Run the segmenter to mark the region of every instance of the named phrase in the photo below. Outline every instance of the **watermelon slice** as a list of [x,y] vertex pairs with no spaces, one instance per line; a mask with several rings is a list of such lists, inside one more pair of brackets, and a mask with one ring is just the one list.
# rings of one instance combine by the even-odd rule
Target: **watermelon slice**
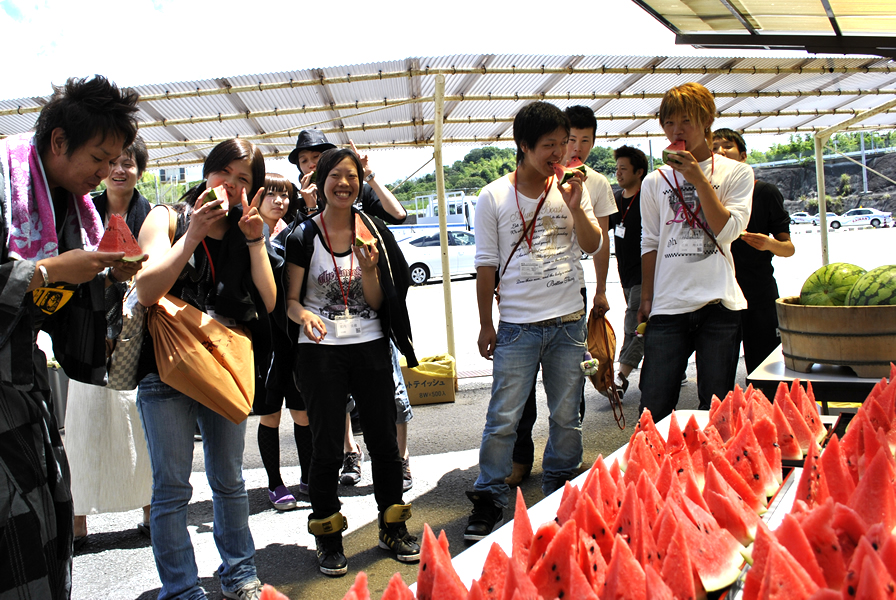
[[557,533],[561,528],[555,520],[551,520],[541,525],[535,533],[533,537],[532,544],[529,550],[528,563],[525,570],[531,569],[543,556],[548,546]]
[[713,395],[711,404],[709,425],[712,425],[719,434],[723,442],[726,442],[733,437],[735,433],[734,418],[734,413],[732,412],[733,402],[729,401],[721,402],[717,396]]
[[110,218],[104,234],[96,251],[105,252],[124,252],[125,254],[122,260],[130,262],[137,262],[142,260],[147,256],[142,250],[131,232],[124,219],[120,215],[114,214],[110,216]]
[[221,204],[216,206],[215,209],[222,209],[228,212],[230,203],[229,195],[224,185],[220,185],[211,189],[206,196],[205,202],[210,202],[219,199],[223,201]]
[[[483,592],[480,583],[474,579],[471,584],[466,600],[486,600],[486,597]],[[413,595],[407,600],[414,600]],[[383,600],[385,600],[385,596],[384,594]]]
[[815,434],[810,430],[806,423],[802,414],[792,400],[789,394],[781,394],[780,400],[777,396],[774,404],[780,405],[783,414],[794,433],[801,450],[805,454],[809,449],[811,444],[816,438]]
[[768,464],[753,430],[752,424],[747,420],[740,430],[736,432],[729,445],[724,451],[724,455],[749,485],[756,495],[773,496],[779,487],[779,483]]
[[414,600],[414,594],[404,582],[400,573],[396,572],[390,579],[381,600]]
[[518,486],[513,525],[512,542],[512,558],[518,561],[523,565],[527,565],[529,552],[533,539],[533,531],[524,498],[521,490]]
[[575,521],[570,519],[563,526],[550,543],[543,557],[529,572],[529,578],[543,598],[575,598],[570,593],[573,569],[582,575],[577,559],[577,551],[579,535]]
[[815,557],[814,553],[804,532],[796,518],[787,513],[774,533],[777,540],[794,558],[803,568],[816,585],[820,587],[826,586],[824,575]]
[[[823,572],[828,586],[833,589],[840,589],[845,573],[846,566],[838,537],[831,524],[834,511],[834,502],[830,499],[815,510],[809,512],[799,517],[801,526],[811,546],[817,561]],[[757,541],[760,535],[757,531]]]
[[887,569],[879,557],[872,553],[864,557],[854,598],[858,600],[885,599],[890,600],[896,597],[894,579],[887,577]]
[[764,600],[807,600],[819,587],[811,579],[805,571],[783,547],[772,543],[768,553],[763,581],[759,589],[758,597]]
[[778,485],[783,482],[783,471],[781,451],[777,441],[777,430],[771,419],[771,410],[769,416],[761,415],[756,420],[750,419],[755,436],[767,463]]
[[365,571],[361,571],[357,573],[354,583],[348,591],[346,597],[353,595],[352,597],[358,600],[370,600],[370,596],[368,588],[368,578]]
[[798,484],[796,492],[796,498],[805,502],[810,508],[825,501],[830,495],[827,486],[826,480],[823,476],[822,468],[818,462],[820,451],[816,443],[812,439],[810,448]]
[[463,587],[466,596],[466,589],[463,585],[452,564],[450,555],[447,549],[447,536],[444,543],[437,539],[429,525],[425,523],[424,528],[417,582],[417,600],[432,600],[435,590],[440,588],[436,586],[437,578],[441,587],[456,590]]
[[652,600],[674,600],[674,596],[672,590],[665,584],[661,575],[651,566],[647,565],[645,568],[646,590],[646,596]]
[[439,591],[432,596],[441,600],[467,600],[468,591],[453,568],[449,558],[447,563],[443,563],[436,570],[433,582],[433,589]]
[[564,485],[564,488],[560,504],[558,508],[556,518],[558,523],[562,526],[571,518],[574,512],[580,496],[580,492],[579,488],[566,481]]
[[798,441],[781,407],[781,403],[775,403],[772,408],[773,416],[773,423],[775,426],[777,434],[777,442],[781,452],[781,456],[782,460],[798,461],[802,460],[803,454]]
[[848,504],[856,486],[847,466],[837,435],[835,434],[830,439],[819,459],[819,465],[825,476],[829,494],[837,503]]
[[279,592],[272,586],[268,584],[266,584],[262,587],[262,591],[259,600],[289,600],[289,598],[283,594]]
[[676,524],[666,549],[661,573],[665,582],[672,591],[675,598],[686,599],[705,598],[706,594],[696,573],[686,546],[686,540]]
[[376,240],[369,230],[366,226],[360,214],[355,213],[354,229],[355,235],[354,245],[360,247],[375,244]]
[[[536,587],[526,574],[525,568],[514,560],[510,560],[508,564],[507,576],[505,580],[504,590],[504,598],[519,598],[519,600],[539,600],[539,595]],[[420,599],[419,588],[418,583],[418,600]]]
[[605,560],[609,559],[612,548],[613,540],[613,535],[610,527],[596,507],[594,503],[588,495],[583,494],[580,498],[575,512],[574,519],[579,527],[579,531],[597,544]]
[[586,170],[583,163],[576,167],[565,167],[558,163],[553,163],[552,167],[559,185],[565,185],[574,175],[577,170],[585,175]]
[[509,559],[504,551],[497,543],[493,543],[486,558],[479,583],[484,598],[491,600],[502,600],[504,593],[504,587],[508,569],[508,565]]
[[867,534],[868,526],[863,519],[857,512],[846,505],[835,503],[831,525],[836,532],[844,559],[845,564],[849,564],[855,550],[859,544],[860,540]]
[[673,504],[672,509],[677,515],[691,558],[704,587],[708,592],[719,590],[733,583],[739,575],[743,560],[741,553],[743,546],[726,530],[721,529],[712,517],[687,498],[682,499],[688,510],[687,514],[680,508]]
[[[602,549],[598,546],[597,542],[593,539],[584,530],[579,530],[579,542],[578,553],[580,568],[586,575],[595,593],[601,594],[605,582],[607,565]],[[612,550],[606,554],[609,556]]]
[[669,164],[669,159],[670,155],[674,155],[679,152],[683,152],[686,151],[686,142],[683,140],[680,140],[673,142],[662,151],[662,158],[664,163]]
[[602,600],[647,600],[646,591],[646,579],[643,569],[634,556],[628,545],[622,537],[617,535],[614,542],[611,558],[608,564],[607,573],[604,589],[600,596]]
[[868,526],[878,523],[882,523],[891,531],[896,525],[896,474],[884,448],[880,448],[872,459],[860,480],[848,505],[855,510]]

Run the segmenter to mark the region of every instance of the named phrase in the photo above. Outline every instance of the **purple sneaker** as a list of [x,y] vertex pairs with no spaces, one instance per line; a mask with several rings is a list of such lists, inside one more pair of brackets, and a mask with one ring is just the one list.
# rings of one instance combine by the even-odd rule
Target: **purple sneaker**
[[269,489],[269,499],[275,509],[279,511],[286,511],[294,509],[297,505],[297,501],[288,488],[284,485],[280,485],[275,490],[271,491]]

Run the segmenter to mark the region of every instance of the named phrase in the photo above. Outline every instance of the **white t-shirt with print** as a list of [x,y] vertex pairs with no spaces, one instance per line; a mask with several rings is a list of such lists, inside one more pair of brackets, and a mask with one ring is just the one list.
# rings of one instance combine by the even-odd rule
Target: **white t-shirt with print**
[[[544,203],[536,218],[531,250],[526,240],[520,243],[509,262],[506,272],[501,273],[515,244],[522,236],[524,217],[527,224],[533,218],[539,199],[517,194],[508,174],[484,187],[478,198],[475,216],[476,246],[475,266],[495,266],[501,278],[499,311],[501,320],[511,323],[524,324],[565,315],[584,308],[580,289],[585,286],[583,270],[580,261],[582,252],[575,235],[573,218],[553,180]],[[542,276],[522,276],[521,261],[531,258],[543,260]],[[583,188],[581,206],[589,220],[597,224],[587,190]]]
[[651,314],[684,314],[694,311],[718,299],[728,310],[743,310],[748,305],[736,281],[730,245],[744,230],[749,222],[754,180],[753,172],[749,165],[716,155],[699,163],[724,207],[730,212],[729,220],[716,238],[718,249],[709,234],[696,226],[689,225],[678,192],[679,188],[685,202],[709,231],[694,186],[666,165],[647,175],[641,186],[642,254],[657,251]]

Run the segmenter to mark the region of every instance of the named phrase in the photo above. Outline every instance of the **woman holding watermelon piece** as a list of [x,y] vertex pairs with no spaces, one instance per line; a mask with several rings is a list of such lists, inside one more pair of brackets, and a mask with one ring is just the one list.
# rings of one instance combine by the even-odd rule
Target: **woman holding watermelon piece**
[[[270,332],[267,316],[274,307],[276,290],[258,208],[262,200],[265,171],[262,153],[250,142],[234,139],[220,143],[209,153],[202,170],[206,180],[188,191],[179,207],[173,245],[169,238],[170,209],[162,205],[151,210],[138,239],[149,258],[137,281],[138,301],[149,307],[170,293],[226,325],[241,324],[251,331],[256,363],[267,363]],[[138,374],[139,384],[137,401],[149,449],[153,475],[153,493],[151,509],[153,551],[162,587],[159,597],[192,600],[206,597],[198,582],[198,573],[187,523],[187,509],[192,493],[190,478],[197,420],[201,431],[207,477],[212,490],[215,542],[223,562],[217,571],[225,597],[246,600],[256,599],[261,591],[254,560],[255,550],[248,524],[249,508],[242,470],[246,423],[236,424],[164,383],[158,374],[151,336],[146,336]],[[209,191],[223,185],[227,197],[209,201]]]
[[686,148],[668,154],[666,165],[647,175],[642,184],[641,199],[642,223],[642,286],[638,322],[648,321],[644,337],[644,360],[640,381],[641,409],[649,408],[656,422],[670,414],[677,404],[681,379],[691,353],[696,351],[699,407],[708,410],[713,394],[722,397],[734,387],[739,351],[740,311],[746,308],[746,302],[736,279],[730,247],[744,229],[750,217],[750,205],[753,189],[753,173],[749,166],[712,153],[711,127],[716,112],[712,94],[700,84],[688,83],[667,91],[660,106],[659,121],[671,144],[684,142]]
[[[362,163],[349,148],[324,151],[316,167],[324,210],[292,231],[287,240],[285,249],[288,277],[287,306],[289,318],[301,328],[297,352],[297,375],[307,409],[314,442],[309,488],[313,512],[309,517],[309,532],[315,535],[320,569],[325,575],[342,576],[348,571],[342,544],[342,532],[347,528],[337,493],[337,477],[343,461],[344,416],[347,396],[351,394],[357,403],[372,464],[374,492],[379,512],[379,546],[392,551],[400,562],[417,562],[420,550],[415,537],[408,533],[405,523],[410,516],[410,506],[402,501],[402,465],[397,443],[396,418],[389,337],[393,338],[412,366],[417,365],[410,339],[410,327],[405,300],[408,268],[388,229],[353,209],[361,187]],[[363,227],[375,236],[374,244],[354,245]]]
[[[137,527],[145,536],[150,534],[150,503],[152,482],[149,456],[136,404],[136,390],[122,391],[70,381],[65,421],[66,447],[70,460],[75,517],[74,522],[74,543],[76,550],[87,541],[87,515],[127,511],[143,507],[143,518]],[[125,149],[113,163],[109,176],[103,181],[107,189],[93,200],[98,213],[107,225],[114,214],[123,217],[131,234],[137,236],[152,206],[135,187],[145,169],[148,156],[144,141],[138,136],[132,145]]]

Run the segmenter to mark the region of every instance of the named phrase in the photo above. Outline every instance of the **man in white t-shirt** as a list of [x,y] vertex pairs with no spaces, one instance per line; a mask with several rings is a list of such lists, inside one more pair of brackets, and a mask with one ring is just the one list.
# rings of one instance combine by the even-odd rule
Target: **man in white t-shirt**
[[[478,343],[481,356],[494,360],[492,393],[480,448],[480,474],[469,497],[474,506],[464,536],[467,541],[481,540],[502,522],[509,489],[505,481],[511,470],[511,456],[517,425],[531,385],[540,365],[551,414],[549,438],[543,461],[543,492],[548,495],[574,476],[583,459],[579,404],[584,380],[580,365],[586,349],[586,323],[581,292],[584,282],[580,253],[598,251],[602,236],[580,173],[561,188],[554,175],[556,165],[565,159],[570,120],[554,105],[538,101],[522,108],[514,120],[514,137],[517,147],[517,170],[486,186],[479,195],[475,219],[476,239],[477,295],[481,327]],[[499,299],[500,322],[496,332],[492,319],[496,277],[500,277]]]
[[681,376],[691,352],[696,351],[699,408],[708,410],[713,393],[721,398],[734,387],[739,353],[740,311],[746,308],[746,301],[736,280],[730,245],[744,230],[749,220],[753,187],[753,173],[749,166],[712,153],[711,127],[716,110],[712,94],[700,84],[690,83],[668,90],[660,105],[659,120],[669,142],[685,142],[685,150],[669,156],[666,165],[649,174],[643,181],[641,189],[642,243],[642,284],[639,322],[648,321],[644,338],[644,360],[640,379],[641,409],[649,409],[655,421],[661,420],[675,408],[679,397]]

